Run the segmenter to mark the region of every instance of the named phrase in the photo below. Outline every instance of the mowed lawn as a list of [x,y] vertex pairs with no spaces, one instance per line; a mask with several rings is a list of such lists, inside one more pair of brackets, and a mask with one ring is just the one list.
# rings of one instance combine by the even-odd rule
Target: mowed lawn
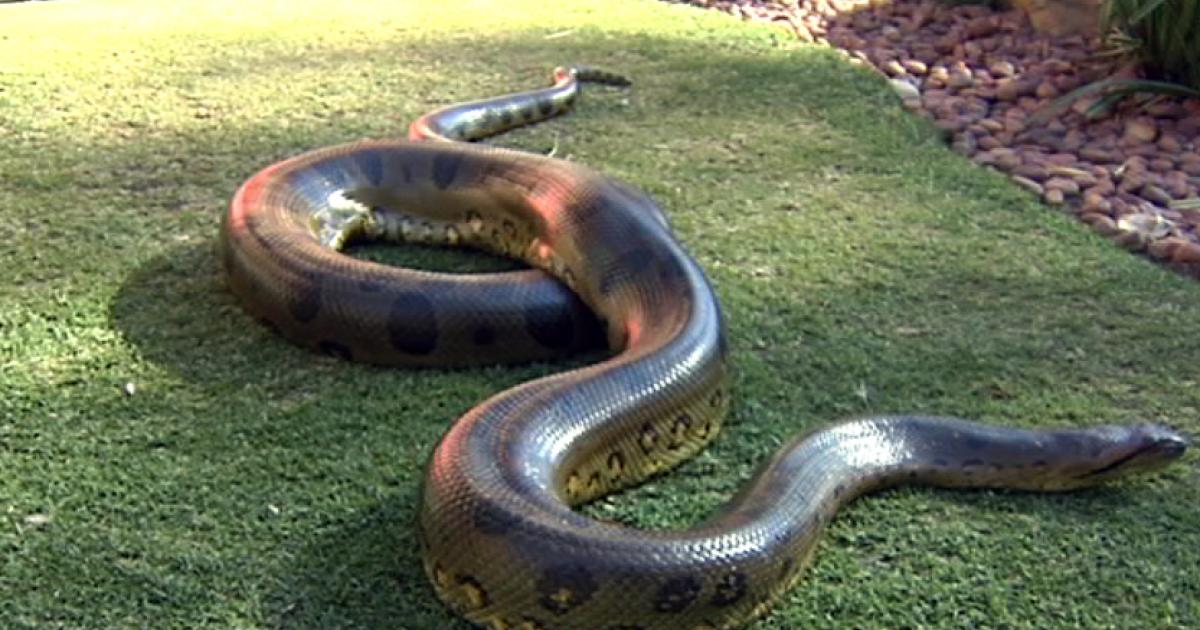
[[[949,152],[933,127],[903,111],[882,80],[780,30],[653,0],[203,2],[99,0],[0,4],[0,626],[7,628],[465,627],[440,606],[422,575],[412,526],[423,461],[450,422],[488,394],[568,364],[461,370],[386,370],[354,365],[295,349],[243,314],[225,289],[213,252],[219,219],[237,185],[261,166],[307,149],[361,138],[401,135],[411,119],[436,106],[545,84],[554,65],[578,61],[629,75],[632,89],[590,88],[574,114],[494,141],[582,162],[646,190],[669,211],[681,239],[709,272],[726,309],[736,370],[735,400],[728,428],[707,451],[669,476],[587,508],[597,515],[647,527],[684,527],[714,510],[789,435],[842,417],[882,411],[954,414],[1014,425],[1076,426],[1154,419],[1200,435],[1200,285],[1128,255],[1004,180]],[[755,628],[1200,628],[1200,457],[1191,454],[1165,473],[1065,496],[902,489],[865,498],[837,516],[804,580]],[[361,254],[441,268],[492,268],[478,257],[369,250]]]

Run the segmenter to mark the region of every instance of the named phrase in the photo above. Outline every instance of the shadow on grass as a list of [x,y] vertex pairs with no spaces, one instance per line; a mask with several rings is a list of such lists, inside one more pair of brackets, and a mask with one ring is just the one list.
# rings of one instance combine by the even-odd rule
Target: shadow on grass
[[453,622],[436,597],[423,572],[414,534],[416,493],[411,487],[373,507],[348,515],[342,523],[319,532],[317,536],[298,545],[292,563],[282,568],[278,589],[267,596],[266,607],[267,620],[273,627],[315,629],[337,627],[370,628],[393,627],[417,628],[470,627],[463,622]]

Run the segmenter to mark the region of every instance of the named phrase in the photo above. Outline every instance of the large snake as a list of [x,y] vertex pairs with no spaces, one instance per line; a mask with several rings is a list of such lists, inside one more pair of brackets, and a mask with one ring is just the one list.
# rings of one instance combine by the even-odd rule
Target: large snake
[[[782,447],[723,509],[697,526],[675,531],[647,531],[583,516],[574,506],[640,482],[685,460],[714,438],[730,403],[726,339],[719,303],[702,270],[674,238],[663,213],[652,200],[630,187],[568,161],[463,142],[563,113],[575,102],[581,79],[620,84],[619,78],[592,70],[557,69],[554,86],[436,110],[411,124],[409,141],[368,141],[321,149],[270,165],[243,184],[233,200],[220,236],[229,285],[248,310],[294,341],[358,361],[415,366],[490,363],[560,356],[606,337],[612,354],[598,363],[535,380],[501,392],[468,411],[444,436],[427,463],[418,522],[425,570],[437,594],[451,609],[476,624],[495,629],[692,629],[738,627],[761,613],[794,582],[837,508],[867,491],[901,483],[1049,491],[1069,490],[1164,465],[1184,453],[1187,441],[1169,428],[1151,424],[1048,430],[1005,428],[950,418],[899,415],[854,419],[812,432]],[[348,257],[336,251],[352,239],[389,239],[474,247],[520,259],[535,270],[466,276],[402,269]]]

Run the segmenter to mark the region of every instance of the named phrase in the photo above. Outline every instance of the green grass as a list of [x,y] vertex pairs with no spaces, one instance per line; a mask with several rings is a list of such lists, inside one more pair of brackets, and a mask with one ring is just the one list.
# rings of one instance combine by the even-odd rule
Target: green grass
[[[1198,386],[1200,286],[1123,252],[943,147],[932,127],[903,111],[883,82],[823,49],[792,43],[784,31],[650,0],[419,2],[97,2],[21,3],[0,6],[0,519],[0,627],[461,627],[439,605],[421,575],[411,523],[423,460],[451,421],[489,393],[563,366],[437,371],[378,370],[322,358],[289,346],[245,316],[224,289],[212,252],[219,218],[237,184],[263,165],[306,149],[363,137],[398,135],[414,117],[436,105],[542,84],[554,64],[579,61],[629,74],[632,90],[590,89],[576,114],[503,137],[505,145],[558,152],[643,188],[669,209],[681,238],[709,271],[727,310],[737,373],[736,400],[728,429],[708,451],[669,476],[589,509],[650,527],[689,525],[729,497],[758,461],[797,431],[846,415],[886,411],[937,412],[1026,425],[1078,425],[1152,418],[1200,435]],[[906,489],[868,497],[837,517],[805,579],[757,628],[1179,628],[1200,626],[1200,458],[1192,455],[1164,474],[1060,497]],[[461,259],[420,255],[421,264],[460,266]]]

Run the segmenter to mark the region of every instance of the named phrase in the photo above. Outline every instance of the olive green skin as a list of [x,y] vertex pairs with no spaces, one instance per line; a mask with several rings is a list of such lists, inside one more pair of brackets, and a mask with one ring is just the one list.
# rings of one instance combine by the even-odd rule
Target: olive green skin
[[[635,484],[680,462],[714,439],[730,403],[728,349],[719,303],[702,270],[674,238],[659,208],[643,194],[579,165],[534,155],[450,141],[497,131],[503,110],[543,109],[530,94],[565,96],[554,88],[440,110],[413,123],[414,142],[372,141],[322,149],[269,166],[241,186],[222,225],[221,244],[230,287],[251,313],[270,323],[289,339],[355,360],[415,366],[487,363],[559,356],[606,339],[613,354],[596,364],[532,381],[497,394],[467,412],[445,435],[428,460],[417,521],[426,571],[437,595],[455,612],[482,627],[537,629],[687,629],[736,627],[759,615],[794,582],[836,509],[866,491],[900,483],[1054,491],[1085,487],[1126,473],[1157,468],[1183,454],[1184,438],[1156,424],[1047,430],[995,427],[952,418],[893,416],[853,419],[802,436],[779,450],[723,509],[701,524],[677,531],[646,531],[584,517],[571,507]],[[540,271],[465,277],[388,267],[340,255],[335,248],[354,238],[390,238],[475,247],[519,258]],[[331,219],[330,207],[351,207],[349,220]],[[572,84],[576,73],[566,72],[558,82]]]

